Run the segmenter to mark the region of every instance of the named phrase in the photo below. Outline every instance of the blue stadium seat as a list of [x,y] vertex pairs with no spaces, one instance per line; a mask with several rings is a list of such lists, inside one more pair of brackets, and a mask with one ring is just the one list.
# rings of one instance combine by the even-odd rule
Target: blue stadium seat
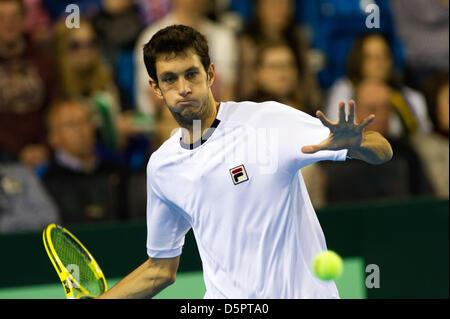
[[49,13],[52,21],[56,21],[62,16],[66,16],[68,13],[65,12],[68,5],[72,4],[76,4],[79,8],[82,15],[91,16],[101,8],[101,0],[42,0],[42,3]]
[[[353,42],[359,34],[367,32],[382,32],[387,36],[394,53],[394,63],[397,68],[403,67],[403,51],[400,42],[396,36],[390,10],[389,1],[351,0],[317,0],[315,1],[299,1],[298,5],[299,19],[306,19],[300,23],[308,24],[311,28],[313,33],[312,47],[320,50],[326,54],[327,59],[327,63],[324,70],[319,73],[319,81],[322,88],[326,89],[330,87],[335,80],[344,75],[347,56]],[[370,29],[366,27],[366,19],[368,15],[363,9],[368,3],[376,3],[380,9],[380,29]]]
[[133,50],[127,50],[120,53],[117,58],[115,68],[115,77],[116,83],[120,89],[122,100],[122,109],[135,109],[135,101],[134,78],[134,61]]
[[230,9],[231,11],[236,12],[240,14],[244,21],[249,21],[252,15],[253,11],[253,5],[252,0],[231,0]]
[[[352,44],[358,35],[365,32],[373,32],[376,30],[385,34],[389,41],[394,53],[394,64],[396,68],[401,69],[404,64],[403,48],[395,33],[390,7],[390,0],[295,0],[295,17],[298,24],[308,26],[312,32],[310,46],[321,51],[326,55],[327,61],[324,69],[318,74],[320,86],[324,89],[328,89],[333,83],[337,79],[344,75],[347,56]],[[368,29],[365,24],[368,14],[363,10],[369,3],[376,3],[380,10],[380,29]],[[253,8],[253,0],[231,0],[231,10],[240,13],[246,22],[251,17]]]

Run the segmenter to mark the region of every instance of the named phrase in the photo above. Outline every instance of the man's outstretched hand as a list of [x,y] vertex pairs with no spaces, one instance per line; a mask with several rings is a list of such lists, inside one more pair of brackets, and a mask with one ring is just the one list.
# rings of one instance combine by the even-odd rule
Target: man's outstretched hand
[[332,150],[351,149],[360,146],[362,142],[364,129],[374,120],[375,116],[371,115],[368,117],[360,124],[355,123],[355,102],[352,100],[349,101],[349,109],[348,120],[345,113],[345,102],[339,102],[339,118],[338,122],[331,122],[321,111],[317,111],[316,115],[322,123],[322,124],[330,129],[330,134],[327,139],[326,139],[317,145],[305,146],[302,148],[302,152],[307,153],[314,153],[321,150]]
[[324,126],[328,127],[330,131],[329,136],[319,144],[306,146],[301,149],[303,153],[310,154],[323,150],[337,150],[348,149],[348,155],[353,158],[360,159],[372,164],[381,164],[391,159],[393,154],[392,149],[389,143],[382,135],[377,132],[371,131],[365,132],[365,128],[373,122],[375,115],[370,115],[359,124],[355,122],[355,101],[349,100],[349,106],[348,119],[345,113],[345,103],[341,101],[339,104],[339,118],[338,122],[331,122],[321,111],[317,111],[316,115]]

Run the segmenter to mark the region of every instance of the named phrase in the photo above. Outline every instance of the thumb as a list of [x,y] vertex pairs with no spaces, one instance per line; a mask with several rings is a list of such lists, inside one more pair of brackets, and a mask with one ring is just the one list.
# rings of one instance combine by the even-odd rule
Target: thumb
[[312,145],[308,146],[303,146],[301,150],[303,153],[310,154],[315,153],[320,150],[321,150],[321,149],[320,145]]

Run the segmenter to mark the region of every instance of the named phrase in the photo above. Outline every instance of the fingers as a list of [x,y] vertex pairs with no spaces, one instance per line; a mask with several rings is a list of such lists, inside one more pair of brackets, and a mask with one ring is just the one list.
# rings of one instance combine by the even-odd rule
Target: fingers
[[321,121],[323,125],[329,128],[334,124],[320,111],[317,111],[316,114],[317,118]]
[[303,146],[301,150],[302,152],[308,154],[312,154],[322,150],[326,150],[328,148],[329,144],[329,138],[328,138],[324,140],[319,144],[313,145]]
[[349,112],[348,119],[348,123],[353,124],[354,124],[355,114],[355,102],[352,100],[350,100],[348,104],[349,106]]
[[339,122],[341,123],[345,123],[346,121],[345,106],[345,102],[341,101],[340,101],[338,106]]
[[[352,124],[356,124],[354,123],[355,117],[355,108],[356,108],[354,100],[351,100],[348,102],[349,106],[349,111],[348,122]],[[375,118],[375,115],[373,114],[363,120],[363,122],[358,126],[362,129],[366,129],[365,128],[372,123]]]
[[320,145],[309,145],[311,146],[306,146],[302,147],[301,151],[304,153],[309,154],[311,154],[316,153],[316,152],[321,150],[322,149]]
[[373,114],[369,116],[358,126],[362,129],[366,129],[365,128],[372,123],[375,118],[375,114],[374,116]]

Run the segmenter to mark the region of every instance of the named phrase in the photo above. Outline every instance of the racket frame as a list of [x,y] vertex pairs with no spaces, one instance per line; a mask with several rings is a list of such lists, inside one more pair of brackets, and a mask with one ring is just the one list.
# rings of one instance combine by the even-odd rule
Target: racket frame
[[[43,240],[45,249],[62,283],[67,299],[79,299],[83,297],[92,298],[94,297],[86,290],[68,270],[60,259],[51,239],[51,233],[54,228],[57,228],[72,239],[79,247],[80,251],[87,256],[90,261],[88,265],[94,274],[95,277],[102,282],[104,289],[102,293],[107,291],[107,285],[105,277],[101,269],[96,261],[83,244],[68,230],[60,225],[50,224],[43,230]],[[74,291],[78,291],[78,295],[75,297]]]

